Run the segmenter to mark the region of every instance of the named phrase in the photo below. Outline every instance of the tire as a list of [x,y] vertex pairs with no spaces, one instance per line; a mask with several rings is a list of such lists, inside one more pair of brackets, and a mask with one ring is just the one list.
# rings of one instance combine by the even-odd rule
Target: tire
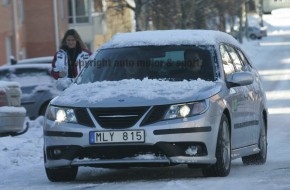
[[209,166],[209,167],[202,169],[202,172],[205,177],[223,177],[227,176],[230,172],[231,166],[231,142],[229,129],[230,127],[227,117],[223,114],[221,120],[219,128],[218,136],[217,140],[216,151],[215,155],[217,160],[215,164]]
[[77,175],[78,169],[78,167],[77,167],[73,166],[75,167],[63,168],[55,168],[51,169],[49,168],[45,168],[47,176],[48,179],[52,182],[60,182],[71,181],[75,180]]
[[257,38],[256,35],[252,34],[248,37],[250,37],[250,39],[255,40]]
[[265,122],[262,116],[261,115],[260,122],[260,129],[259,144],[260,152],[256,154],[248,156],[242,157],[242,160],[245,165],[260,165],[265,163],[267,158],[267,134],[266,129]]
[[48,104],[49,103],[46,103],[42,105],[40,110],[39,113],[40,116],[44,116],[45,115]]

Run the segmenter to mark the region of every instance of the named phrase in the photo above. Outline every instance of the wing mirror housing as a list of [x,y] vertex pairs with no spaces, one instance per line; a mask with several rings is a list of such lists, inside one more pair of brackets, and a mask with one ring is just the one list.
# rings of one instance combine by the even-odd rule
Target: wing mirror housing
[[245,71],[243,72],[238,72],[231,74],[228,76],[227,76],[226,80],[228,84],[229,87],[242,86],[244,86],[252,84],[254,81],[254,77],[252,73]]

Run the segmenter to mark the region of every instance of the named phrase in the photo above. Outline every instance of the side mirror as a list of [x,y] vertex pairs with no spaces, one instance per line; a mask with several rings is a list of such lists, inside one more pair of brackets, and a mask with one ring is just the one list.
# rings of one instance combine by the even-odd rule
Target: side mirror
[[69,87],[74,81],[74,79],[70,78],[59,78],[56,82],[56,88],[61,91],[62,91]]
[[226,80],[230,88],[231,87],[240,86],[244,86],[252,84],[254,80],[254,77],[252,73],[248,72],[238,72],[231,74],[228,76],[227,76]]

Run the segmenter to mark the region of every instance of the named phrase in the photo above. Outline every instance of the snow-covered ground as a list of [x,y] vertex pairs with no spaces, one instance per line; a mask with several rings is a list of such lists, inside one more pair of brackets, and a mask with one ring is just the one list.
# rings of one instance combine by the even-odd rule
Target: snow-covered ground
[[268,159],[265,165],[257,166],[244,166],[239,158],[233,161],[230,175],[223,178],[203,178],[199,170],[192,170],[182,166],[163,168],[138,168],[117,170],[113,169],[80,168],[76,181],[63,183],[50,183],[46,177],[43,163],[42,147],[43,143],[42,126],[43,119],[41,116],[35,120],[26,119],[30,126],[29,131],[25,134],[15,137],[6,137],[0,138],[0,190],[13,189],[25,189],[29,190],[48,189],[103,189],[110,190],[121,189],[125,190],[148,189],[157,189],[161,190],[174,189],[188,189],[219,190],[223,189],[230,190],[246,190],[250,189],[261,190],[290,190],[290,120],[289,120],[290,108],[290,17],[282,16],[272,16],[266,15],[264,19],[265,24],[268,28],[269,36],[257,41],[249,41],[245,39],[243,43],[243,47],[249,55],[262,76],[263,80],[263,85],[267,95],[269,108],[268,155]]

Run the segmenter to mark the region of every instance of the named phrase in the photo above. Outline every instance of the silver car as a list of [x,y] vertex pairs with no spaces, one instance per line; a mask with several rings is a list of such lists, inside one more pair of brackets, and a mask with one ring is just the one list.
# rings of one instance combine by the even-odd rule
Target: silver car
[[[110,168],[166,166],[185,164],[192,168],[201,167],[204,176],[227,176],[230,172],[232,159],[241,158],[244,164],[262,164],[266,162],[267,152],[267,114],[266,101],[258,72],[240,47],[239,43],[231,36],[222,32],[206,30],[166,30],[164,31],[152,31],[118,34],[96,51],[78,77],[62,94],[51,101],[46,112],[44,124],[44,162],[47,176],[50,181],[68,181],[75,180],[79,166],[103,167]],[[60,83],[67,84],[71,79],[63,79]]]
[[57,96],[60,92],[56,87],[55,80],[50,73],[51,68],[51,64],[44,62],[40,59],[28,59],[20,62],[15,65],[7,65],[0,67],[0,80],[19,82],[22,92],[21,100],[21,104],[27,111],[27,115],[30,119],[34,119],[40,116],[44,115],[48,104],[49,104],[50,100]]
[[266,37],[267,35],[267,29],[266,27],[254,26],[249,26],[248,29],[248,37],[253,40],[257,39],[261,39],[262,37]]

